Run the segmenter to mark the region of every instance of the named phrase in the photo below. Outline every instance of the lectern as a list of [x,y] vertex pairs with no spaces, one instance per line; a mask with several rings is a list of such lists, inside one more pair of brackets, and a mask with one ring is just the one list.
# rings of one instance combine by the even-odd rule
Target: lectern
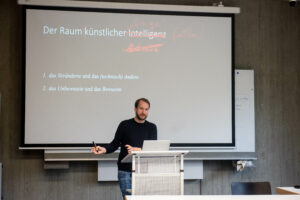
[[132,153],[127,155],[121,162],[132,162],[132,187],[131,194],[134,195],[184,195],[184,155],[188,153],[188,151],[133,151]]

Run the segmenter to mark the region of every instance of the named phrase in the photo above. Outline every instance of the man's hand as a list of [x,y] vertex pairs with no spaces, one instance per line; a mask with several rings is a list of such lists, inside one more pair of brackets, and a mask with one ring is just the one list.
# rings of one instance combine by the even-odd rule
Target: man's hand
[[135,147],[133,147],[129,145],[125,145],[125,146],[127,149],[129,154],[133,152],[131,151],[141,151],[141,148]]
[[97,147],[92,147],[91,151],[95,154],[102,154],[106,153],[106,148],[99,146],[95,146]]

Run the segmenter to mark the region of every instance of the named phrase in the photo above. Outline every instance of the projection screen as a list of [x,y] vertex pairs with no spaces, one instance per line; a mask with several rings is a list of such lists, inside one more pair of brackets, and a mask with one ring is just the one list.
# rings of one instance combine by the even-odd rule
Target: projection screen
[[85,10],[64,8],[26,7],[25,15],[25,128],[22,146],[87,146],[93,141],[100,144],[109,143],[113,138],[119,123],[123,120],[135,117],[134,103],[137,98],[144,97],[150,100],[151,106],[147,120],[156,124],[158,129],[158,139],[170,139],[173,146],[234,146],[234,129],[233,46],[233,27],[234,19],[232,14],[215,14],[176,12],[102,9]]

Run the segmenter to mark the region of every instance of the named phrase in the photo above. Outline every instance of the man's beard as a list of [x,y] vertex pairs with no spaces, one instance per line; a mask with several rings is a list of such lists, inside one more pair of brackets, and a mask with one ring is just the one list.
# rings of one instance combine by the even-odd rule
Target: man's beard
[[146,120],[147,116],[148,115],[142,115],[142,116],[137,114],[136,112],[136,118],[139,120]]

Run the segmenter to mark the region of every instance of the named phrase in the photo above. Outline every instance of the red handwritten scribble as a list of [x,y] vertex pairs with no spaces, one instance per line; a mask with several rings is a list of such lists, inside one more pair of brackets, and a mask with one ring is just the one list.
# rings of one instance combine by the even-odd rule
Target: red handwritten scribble
[[152,35],[141,35],[143,34],[139,35],[135,35],[133,34],[129,35],[128,31],[126,34],[129,38],[147,38],[151,39],[156,38],[166,38],[166,34],[160,33],[162,34]]
[[164,46],[162,45],[164,44],[158,44],[143,46],[134,46],[134,44],[132,43],[130,43],[128,48],[124,49],[123,51],[128,53],[141,52],[158,52],[160,47]]
[[193,38],[196,38],[197,36],[197,34],[193,33],[194,32],[190,29],[186,29],[184,30],[183,30],[179,32],[174,31],[173,34],[173,40],[179,39],[182,38],[191,38],[189,39]]

